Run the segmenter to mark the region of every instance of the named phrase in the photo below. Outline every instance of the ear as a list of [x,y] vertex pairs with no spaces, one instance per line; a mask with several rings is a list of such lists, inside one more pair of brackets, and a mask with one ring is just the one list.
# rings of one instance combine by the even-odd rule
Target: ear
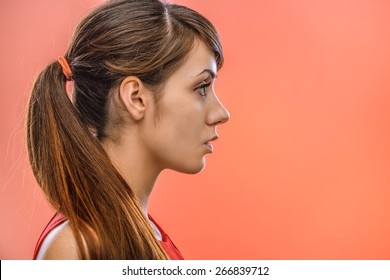
[[120,98],[126,109],[133,119],[137,121],[142,119],[144,117],[146,106],[146,101],[145,90],[142,84],[141,80],[134,76],[127,76],[122,82],[120,86],[119,93]]

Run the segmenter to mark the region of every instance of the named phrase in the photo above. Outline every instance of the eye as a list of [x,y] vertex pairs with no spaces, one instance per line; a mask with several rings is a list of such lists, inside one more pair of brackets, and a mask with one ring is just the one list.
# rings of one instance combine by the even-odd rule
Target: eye
[[196,91],[202,96],[205,97],[207,96],[206,91],[206,90],[210,85],[212,83],[207,83],[203,84],[197,88],[196,87]]

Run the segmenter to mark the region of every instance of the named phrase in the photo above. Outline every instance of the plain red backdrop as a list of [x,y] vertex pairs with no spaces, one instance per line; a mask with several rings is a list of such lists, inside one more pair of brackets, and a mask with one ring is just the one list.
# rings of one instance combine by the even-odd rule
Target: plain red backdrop
[[[301,0],[243,0],[239,1],[177,0],[176,2],[192,7],[207,16],[218,27],[225,52],[226,62],[218,76],[216,87],[218,95],[231,114],[231,121],[219,129],[220,139],[216,142],[214,154],[207,157],[207,168],[198,175],[185,175],[166,170],[161,176],[153,193],[150,211],[170,235],[187,259],[390,259],[390,253],[390,45],[390,2],[382,0],[337,0],[323,1]],[[1,98],[0,123],[0,259],[30,259],[39,234],[53,212],[46,202],[29,169],[25,146],[24,116],[27,100],[34,78],[45,65],[64,53],[74,27],[85,14],[103,0],[59,0],[19,1],[3,0],[0,4],[0,94]]]

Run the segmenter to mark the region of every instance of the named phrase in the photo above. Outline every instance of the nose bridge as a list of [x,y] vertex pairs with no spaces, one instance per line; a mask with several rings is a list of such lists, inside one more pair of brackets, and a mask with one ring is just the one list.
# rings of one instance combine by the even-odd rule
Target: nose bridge
[[216,95],[214,93],[214,98],[209,118],[209,124],[221,124],[225,123],[230,119],[230,115],[226,108],[223,105]]

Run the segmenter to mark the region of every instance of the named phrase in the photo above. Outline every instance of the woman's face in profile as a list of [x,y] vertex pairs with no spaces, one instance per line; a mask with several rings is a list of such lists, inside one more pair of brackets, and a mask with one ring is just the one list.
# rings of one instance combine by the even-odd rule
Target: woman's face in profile
[[205,167],[205,154],[212,153],[213,148],[210,142],[217,139],[216,126],[229,120],[229,114],[218,99],[214,91],[214,84],[217,70],[217,66],[214,54],[201,41],[197,41],[180,68],[166,81],[154,111],[155,117],[151,128],[146,131],[145,139],[159,166],[163,169],[167,168],[186,173],[197,173]]

